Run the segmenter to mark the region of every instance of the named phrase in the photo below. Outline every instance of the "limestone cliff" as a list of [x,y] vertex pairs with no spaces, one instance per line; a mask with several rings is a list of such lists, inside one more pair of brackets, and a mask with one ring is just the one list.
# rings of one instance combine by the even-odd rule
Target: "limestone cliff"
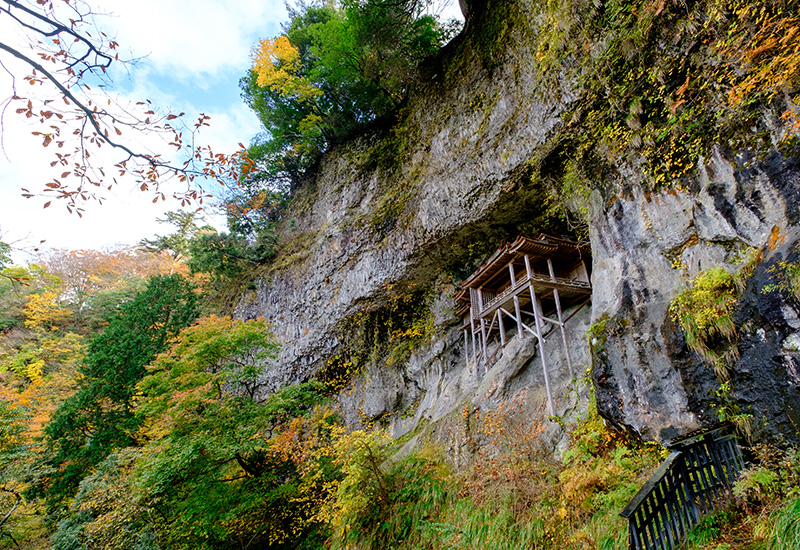
[[[350,421],[383,419],[400,436],[429,419],[444,425],[449,415],[469,406],[488,406],[525,395],[532,408],[542,402],[540,369],[532,341],[512,341],[486,376],[479,379],[467,363],[452,300],[455,285],[505,240],[544,229],[556,234],[571,233],[573,219],[585,217],[592,251],[592,303],[567,323],[574,362],[591,371],[602,415],[646,438],[663,440],[714,422],[719,382],[710,368],[685,345],[681,330],[667,313],[670,302],[700,271],[720,264],[735,270],[735,252],[743,245],[764,250],[739,306],[740,357],[731,380],[732,398],[753,415],[757,436],[798,442],[800,306],[786,291],[767,292],[777,261],[796,259],[800,217],[800,166],[794,153],[774,148],[783,130],[773,127],[771,141],[759,142],[754,157],[745,144],[733,154],[727,143],[715,147],[675,186],[642,186],[648,175],[637,157],[612,157],[603,143],[590,144],[608,158],[603,185],[589,185],[590,193],[565,193],[571,163],[562,160],[573,129],[586,122],[587,83],[579,77],[580,58],[563,56],[545,72],[541,36],[553,32],[539,4],[519,0],[471,1],[467,29],[421,69],[419,82],[392,124],[376,125],[350,141],[336,145],[323,159],[311,180],[296,194],[281,236],[281,253],[237,306],[237,315],[270,319],[283,346],[277,367],[269,374],[273,385],[305,379],[329,369],[368,319],[390,315],[400,295],[426,301],[432,321],[431,337],[397,360],[362,353],[357,372],[340,398]],[[578,386],[565,375],[564,365],[557,360],[550,364],[559,394],[557,415],[567,415],[575,406]],[[590,324],[602,322],[603,334],[590,345],[586,337]],[[587,55],[605,46],[602,36],[587,44]]]

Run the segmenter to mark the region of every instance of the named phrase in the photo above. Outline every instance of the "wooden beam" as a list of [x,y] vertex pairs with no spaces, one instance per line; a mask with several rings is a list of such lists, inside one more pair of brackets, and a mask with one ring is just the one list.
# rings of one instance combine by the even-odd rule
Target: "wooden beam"
[[[568,342],[567,340],[560,301],[558,289],[553,289],[553,295],[554,297],[561,335],[570,378],[574,377]],[[552,262],[549,257],[547,261],[549,273],[552,280],[555,280],[554,268],[553,267]]]
[[472,337],[473,361],[474,361],[475,369],[476,380],[479,380],[478,363],[478,359],[476,339],[475,332],[474,320],[472,316],[472,312],[470,309],[470,325]]
[[[559,326],[570,378],[574,378],[574,374],[572,364],[565,328],[558,289],[553,288],[553,294],[557,313],[557,317],[559,322]],[[555,280],[554,270],[551,259],[549,257],[547,261],[549,273],[552,280]]]
[[[485,327],[485,322],[482,316],[480,319],[481,334],[483,353],[483,359],[484,365],[487,360],[488,350],[486,338],[487,338]],[[478,299],[479,313],[483,308],[481,287],[476,292]]]
[[499,330],[501,343],[502,347],[505,347],[506,343],[506,338],[504,326],[502,318],[502,307],[496,313],[498,321]]
[[543,322],[545,321],[552,324],[556,326],[560,326],[563,324],[562,323],[555,319],[550,318],[545,316],[542,313],[541,318]]
[[465,355],[465,365],[467,370],[469,370],[469,363],[470,365],[469,356],[469,341],[467,333],[467,330],[464,330],[464,337],[465,345],[464,349]]
[[[523,322],[519,321],[518,323],[524,330],[528,330],[533,336],[537,336],[536,332],[531,328]],[[500,309],[507,314],[509,317],[514,318],[514,316],[509,312],[503,308]]]

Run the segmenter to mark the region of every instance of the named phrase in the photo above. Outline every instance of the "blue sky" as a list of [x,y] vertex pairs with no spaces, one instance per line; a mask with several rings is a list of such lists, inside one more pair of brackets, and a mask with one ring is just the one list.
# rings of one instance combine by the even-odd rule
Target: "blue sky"
[[[259,130],[258,120],[241,101],[238,82],[250,65],[250,50],[259,39],[280,35],[280,25],[287,18],[283,0],[99,0],[91,2],[95,11],[105,13],[97,19],[103,29],[121,44],[121,53],[143,58],[125,71],[114,72],[114,90],[123,101],[149,99],[162,108],[186,112],[191,119],[201,112],[211,115],[211,127],[204,130],[203,140],[222,152],[234,152],[239,142],[247,144]],[[58,200],[44,211],[45,199],[38,197],[27,199],[20,197],[20,188],[41,189],[53,176],[49,166],[51,151],[42,149],[40,138],[33,138],[25,120],[8,111],[3,120],[4,151],[0,151],[0,239],[14,244],[18,249],[15,257],[19,263],[28,260],[24,252],[44,241],[44,247],[79,249],[105,249],[119,245],[134,244],[140,240],[170,230],[154,221],[165,212],[179,208],[178,204],[169,200],[153,205],[151,197],[123,184],[104,194],[104,204],[86,203],[83,218],[68,213]],[[9,77],[0,70],[0,89],[5,97],[10,85]],[[26,70],[2,60],[11,70],[21,76]],[[213,224],[223,226],[224,220],[208,212]],[[9,40],[10,30],[0,25],[4,42]],[[458,9],[456,1],[445,14],[456,13]]]

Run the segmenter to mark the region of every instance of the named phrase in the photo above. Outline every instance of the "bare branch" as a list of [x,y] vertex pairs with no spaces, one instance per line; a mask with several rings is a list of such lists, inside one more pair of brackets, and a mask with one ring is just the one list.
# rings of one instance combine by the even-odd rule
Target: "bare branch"
[[[23,188],[23,197],[47,194],[66,200],[67,210],[82,215],[78,203],[92,199],[103,200],[97,193],[101,188],[110,190],[121,176],[132,177],[139,190],[154,192],[154,202],[167,198],[160,188],[163,183],[174,178],[186,187],[181,191],[173,191],[172,196],[185,204],[202,201],[206,196],[196,180],[207,177],[222,183],[236,177],[243,151],[233,155],[215,154],[209,147],[196,145],[196,133],[208,123],[208,117],[202,113],[192,127],[182,119],[184,113],[158,113],[149,100],[137,102],[134,110],[123,106],[104,90],[103,106],[94,101],[84,77],[92,73],[109,82],[107,70],[116,62],[126,64],[115,51],[119,45],[97,28],[97,38],[85,26],[94,26],[94,13],[79,0],[57,0],[58,5],[72,10],[74,16],[66,23],[57,18],[52,1],[37,1],[41,9],[18,0],[0,0],[0,17],[7,16],[31,39],[33,50],[29,52],[7,41],[0,41],[0,55],[5,54],[29,67],[32,72],[23,79],[31,85],[52,84],[51,97],[43,100],[18,96],[13,73],[3,64],[4,69],[12,75],[13,95],[1,103],[0,132],[4,129],[2,118],[11,101],[22,102],[16,113],[42,124],[42,129],[31,133],[42,138],[42,147],[52,146],[56,151],[51,166],[64,168],[60,178],[52,179],[40,194]],[[174,163],[162,155],[135,144],[136,137],[156,136],[164,142],[170,153],[185,155],[185,161]],[[107,177],[100,156],[93,156],[104,144],[121,153],[122,159],[114,161],[116,176]],[[61,181],[71,176],[77,178],[77,184]],[[125,142],[121,128],[132,131]],[[64,152],[63,147],[72,141],[75,148]],[[191,140],[184,140],[184,131],[191,132]]]
[[15,498],[15,501],[13,505],[0,520],[0,529],[5,524],[14,512],[19,506],[22,503],[23,499],[22,495],[17,491],[6,486],[1,486],[0,491],[1,491],[13,494]]

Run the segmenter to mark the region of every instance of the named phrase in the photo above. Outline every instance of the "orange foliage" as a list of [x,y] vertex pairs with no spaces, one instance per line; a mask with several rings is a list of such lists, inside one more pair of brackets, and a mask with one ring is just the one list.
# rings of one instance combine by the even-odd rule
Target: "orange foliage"
[[756,92],[766,92],[769,98],[789,89],[800,71],[800,17],[792,13],[785,13],[778,8],[771,10],[760,4],[747,2],[734,8],[733,13],[745,29],[757,29],[754,35],[742,32],[731,42],[720,42],[719,47],[722,52],[733,56],[737,64],[746,76],[729,91],[729,102],[734,106],[741,103]]

